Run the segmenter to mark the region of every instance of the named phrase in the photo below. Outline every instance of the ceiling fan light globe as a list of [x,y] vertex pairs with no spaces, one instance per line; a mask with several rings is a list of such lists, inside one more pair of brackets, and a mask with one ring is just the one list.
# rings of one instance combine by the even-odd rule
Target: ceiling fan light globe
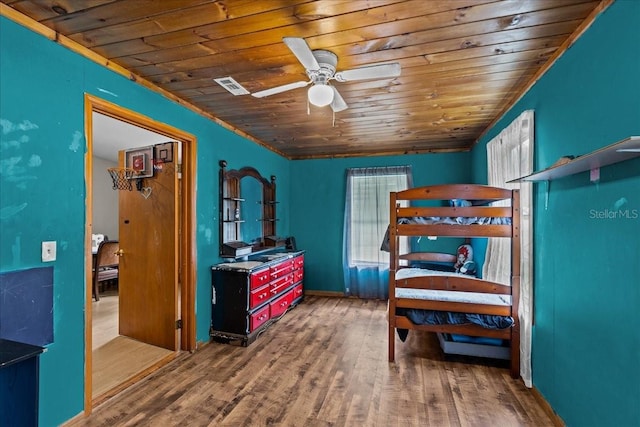
[[334,91],[330,86],[323,84],[317,84],[308,89],[308,99],[310,103],[316,106],[321,107],[329,105],[333,101],[334,95]]

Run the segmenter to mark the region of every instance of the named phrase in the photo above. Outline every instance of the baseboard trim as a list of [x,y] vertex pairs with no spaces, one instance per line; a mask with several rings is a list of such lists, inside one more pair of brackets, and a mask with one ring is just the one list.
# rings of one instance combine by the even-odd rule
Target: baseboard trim
[[343,292],[331,291],[327,291],[309,290],[305,289],[303,294],[310,296],[334,297],[345,297],[344,293]]
[[530,390],[533,395],[535,399],[540,405],[544,411],[550,418],[552,420],[554,427],[566,427],[565,423],[562,419],[553,409],[540,392],[534,387],[530,389]]

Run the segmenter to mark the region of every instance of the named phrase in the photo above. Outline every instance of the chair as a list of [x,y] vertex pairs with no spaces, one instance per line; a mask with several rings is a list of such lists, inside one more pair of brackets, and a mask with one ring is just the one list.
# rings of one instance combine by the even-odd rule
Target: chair
[[119,257],[117,253],[119,249],[119,241],[114,241],[104,240],[99,244],[94,263],[93,274],[93,282],[92,286],[94,299],[99,302],[99,286],[101,282],[118,280],[118,273]]

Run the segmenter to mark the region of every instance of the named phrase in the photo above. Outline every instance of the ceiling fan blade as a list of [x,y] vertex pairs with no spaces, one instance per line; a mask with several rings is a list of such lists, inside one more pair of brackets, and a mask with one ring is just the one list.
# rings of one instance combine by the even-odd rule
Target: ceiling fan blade
[[335,75],[335,80],[342,82],[360,80],[380,78],[397,77],[401,75],[401,67],[399,63],[390,63],[388,64],[381,64],[373,65],[337,72]]
[[294,89],[304,87],[310,84],[310,81],[300,81],[288,84],[264,90],[250,94],[254,97],[259,98],[265,97],[283,92]]
[[333,100],[331,104],[331,107],[334,112],[339,112],[344,110],[348,108],[348,106],[338,91],[334,86],[331,86],[334,92],[334,96]]
[[308,45],[304,39],[295,37],[284,37],[283,41],[289,48],[306,70],[319,70],[320,66],[317,61]]

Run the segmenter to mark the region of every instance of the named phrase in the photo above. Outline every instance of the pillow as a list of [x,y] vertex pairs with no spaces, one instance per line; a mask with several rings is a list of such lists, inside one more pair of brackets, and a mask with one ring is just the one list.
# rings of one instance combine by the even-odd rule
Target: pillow
[[473,259],[473,249],[471,245],[467,244],[464,244],[459,246],[456,252],[457,261],[454,265],[455,271],[464,274],[475,275],[476,269],[476,265]]
[[459,271],[461,273],[475,276],[476,274],[476,263],[473,261],[466,261],[462,266]]

